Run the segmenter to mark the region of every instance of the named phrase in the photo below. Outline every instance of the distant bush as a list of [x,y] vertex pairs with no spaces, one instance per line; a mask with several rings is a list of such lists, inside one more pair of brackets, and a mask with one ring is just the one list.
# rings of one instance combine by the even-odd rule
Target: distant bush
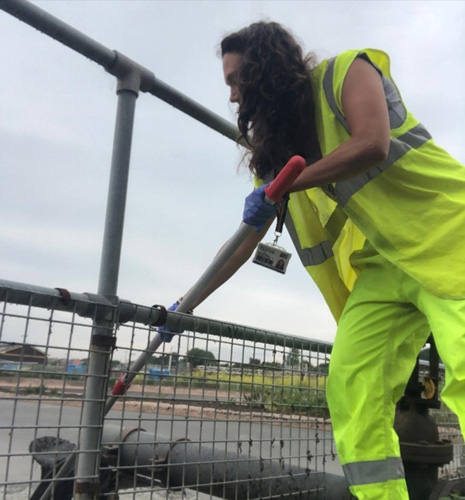
[[298,373],[288,374],[273,372],[269,373],[252,371],[248,373],[233,373],[217,372],[209,373],[202,369],[193,370],[191,377],[175,377],[175,386],[189,386],[195,388],[221,390],[227,392],[240,392],[244,402],[254,408],[266,409],[270,411],[277,411],[287,413],[308,414],[322,416],[327,416],[327,405],[325,397],[325,389],[326,377],[320,376],[302,375]]

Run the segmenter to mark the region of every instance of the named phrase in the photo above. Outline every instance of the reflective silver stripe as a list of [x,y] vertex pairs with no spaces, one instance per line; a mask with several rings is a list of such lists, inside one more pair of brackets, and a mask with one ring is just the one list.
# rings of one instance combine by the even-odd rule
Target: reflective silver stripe
[[[382,80],[389,116],[390,124],[390,128],[393,129],[400,127],[405,121],[407,116],[407,112],[395,85],[386,77],[378,66],[372,62],[366,54],[361,53],[360,56],[374,67],[379,73]],[[332,111],[346,131],[350,135],[350,130],[347,121],[337,106],[336,102],[333,82],[335,61],[336,57],[329,60],[323,80],[323,87],[327,101]]]
[[332,247],[339,237],[348,218],[339,205],[337,205],[325,225],[325,230],[330,242]]
[[429,132],[424,128],[422,124],[419,124],[398,138],[391,138],[389,150],[387,158],[380,164],[366,172],[356,177],[336,183],[335,188],[336,197],[341,206],[345,206],[353,194],[357,192],[369,182],[390,167],[410,150],[418,148],[432,138]]
[[[383,172],[403,156],[411,149],[417,149],[432,138],[429,133],[420,123],[410,130],[396,139],[391,137],[389,150],[387,158],[380,164],[361,175],[354,178],[336,183],[334,189],[337,201],[343,208],[352,196],[370,181]],[[389,111],[390,123],[391,129],[399,127],[406,120],[406,111],[396,88],[393,83],[384,76],[377,66],[370,61],[373,65],[381,74]],[[350,134],[350,131],[346,120],[337,106],[335,96],[333,85],[334,67],[336,58],[332,58],[328,63],[328,66],[323,79],[323,87],[327,101],[331,109],[345,130]]]
[[333,256],[333,252],[329,241],[324,241],[316,246],[309,248],[304,248],[300,250],[299,255],[301,259],[304,266],[310,266],[322,264],[324,262],[329,258]]
[[346,131],[346,132],[350,134],[350,130],[346,121],[336,104],[335,95],[333,88],[333,84],[334,68],[336,57],[329,59],[328,65],[323,79],[323,87],[327,101],[331,109],[335,115]]
[[365,461],[349,463],[343,466],[343,471],[350,486],[362,485],[385,482],[391,480],[403,479],[405,476],[403,464],[400,457],[389,457],[385,460]]
[[390,129],[399,128],[405,121],[407,117],[407,111],[402,101],[399,93],[396,87],[387,77],[382,74],[381,70],[375,65],[374,66],[378,69],[382,76],[382,81],[386,98],[388,109],[390,124]]
[[288,213],[285,222],[290,236],[296,249],[302,263],[305,267],[317,265],[324,263],[329,258],[333,256],[332,246],[329,241],[324,241],[313,247],[301,248],[296,229],[291,217]]

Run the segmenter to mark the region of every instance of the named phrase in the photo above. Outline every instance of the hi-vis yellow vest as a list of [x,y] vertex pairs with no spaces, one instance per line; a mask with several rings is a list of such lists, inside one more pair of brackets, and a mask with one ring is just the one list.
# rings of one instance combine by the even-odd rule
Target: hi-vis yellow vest
[[[320,188],[315,188],[291,194],[286,225],[302,262],[322,293],[334,317],[338,320],[357,277],[358,270],[350,264],[350,255],[362,248],[366,240],[383,256],[439,296],[450,298],[465,298],[465,167],[434,143],[429,133],[407,110],[391,77],[389,58],[384,52],[372,49],[347,51],[334,58],[322,62],[311,72],[318,138],[323,156],[327,155],[350,137],[350,131],[342,110],[342,88],[347,71],[356,57],[363,57],[371,62],[381,73],[389,111],[391,134],[389,153],[385,161],[364,174]],[[256,178],[256,186],[263,182]]]

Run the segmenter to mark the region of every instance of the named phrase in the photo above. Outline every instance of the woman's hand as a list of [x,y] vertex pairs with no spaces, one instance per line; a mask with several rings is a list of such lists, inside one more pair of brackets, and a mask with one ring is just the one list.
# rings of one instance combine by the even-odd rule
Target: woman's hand
[[243,222],[254,227],[256,232],[260,232],[270,218],[276,214],[278,207],[278,203],[271,203],[266,199],[265,192],[266,184],[254,190],[246,197],[243,215]]

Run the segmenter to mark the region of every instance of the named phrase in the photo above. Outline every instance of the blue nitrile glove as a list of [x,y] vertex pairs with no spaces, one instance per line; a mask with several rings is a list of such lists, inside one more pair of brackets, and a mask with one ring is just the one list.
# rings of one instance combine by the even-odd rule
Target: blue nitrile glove
[[[174,328],[176,329],[171,328],[167,328],[163,326],[157,328],[159,332],[163,342],[171,342],[171,341],[176,334],[184,333],[182,332],[185,330]],[[169,311],[174,312],[180,304],[179,300],[178,300],[166,309]]]
[[268,220],[276,214],[279,204],[269,204],[265,199],[265,189],[268,184],[261,186],[253,191],[246,197],[243,215],[243,222],[254,227],[257,232],[261,231]]

